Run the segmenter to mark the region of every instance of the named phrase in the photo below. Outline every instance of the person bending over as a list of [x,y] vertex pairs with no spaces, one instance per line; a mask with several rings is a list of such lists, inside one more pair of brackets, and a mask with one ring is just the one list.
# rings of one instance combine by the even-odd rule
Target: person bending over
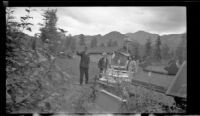
[[102,55],[103,57],[99,60],[98,65],[100,75],[98,76],[101,78],[103,73],[104,74],[105,74],[108,67],[109,62],[107,56],[108,55],[104,52]]

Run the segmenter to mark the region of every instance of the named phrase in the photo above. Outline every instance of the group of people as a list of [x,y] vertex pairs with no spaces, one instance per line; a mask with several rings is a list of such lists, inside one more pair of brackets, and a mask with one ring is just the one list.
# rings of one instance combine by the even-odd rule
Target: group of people
[[[75,53],[81,57],[80,64],[80,82],[81,86],[83,82],[83,78],[85,75],[85,84],[88,84],[89,77],[88,70],[89,72],[89,67],[90,59],[89,55],[87,51],[87,47],[86,46],[82,52],[77,52]],[[110,67],[111,67],[111,61],[115,56],[115,53],[113,53],[113,58],[112,56],[111,60],[108,57],[106,52],[105,51],[102,55],[102,56],[98,62],[99,73],[100,79],[102,76],[102,74],[106,74],[107,69]],[[129,75],[129,77],[135,77],[136,71],[137,73],[139,61],[133,56],[128,56],[127,59],[124,69],[128,71]],[[164,69],[168,71],[168,74],[176,74],[181,65],[180,61],[173,58]],[[116,65],[120,65],[120,60],[118,60],[118,64],[113,64]]]
[[[128,56],[127,59],[125,66],[125,70],[128,70],[129,74],[130,78],[131,77],[135,76],[136,71],[137,73],[137,69],[138,69],[136,60],[134,56]],[[103,55],[102,59],[101,57],[98,63],[99,73],[101,78],[101,74],[105,74],[107,69],[107,68],[111,66],[107,57],[107,55],[105,52],[101,55]],[[120,60],[118,60],[118,65],[120,64]],[[114,58],[113,56],[112,58]],[[114,56],[114,53],[113,54]]]
[[[85,46],[84,51],[80,52],[77,52],[75,53],[81,57],[80,64],[80,85],[82,85],[83,81],[83,76],[85,76],[85,84],[88,84],[89,77],[88,73],[89,69],[89,65],[90,59],[89,54],[87,52],[87,46],[86,48]],[[101,77],[101,74],[105,74],[108,68],[109,66],[110,68],[110,62],[107,56],[107,54],[105,51],[102,55],[102,57],[98,62],[99,74],[100,74],[99,76]],[[126,70],[127,70],[132,73],[129,73],[130,76],[134,76],[134,75],[137,70],[137,64],[135,59],[134,56],[129,56],[128,55],[126,64],[125,66]]]

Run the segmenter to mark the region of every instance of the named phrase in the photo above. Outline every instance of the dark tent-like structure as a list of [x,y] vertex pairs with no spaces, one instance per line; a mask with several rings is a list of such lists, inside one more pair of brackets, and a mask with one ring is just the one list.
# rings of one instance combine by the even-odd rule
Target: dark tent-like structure
[[171,61],[170,65],[164,68],[168,73],[170,75],[176,75],[179,69],[176,64],[176,61],[174,60],[172,61]]

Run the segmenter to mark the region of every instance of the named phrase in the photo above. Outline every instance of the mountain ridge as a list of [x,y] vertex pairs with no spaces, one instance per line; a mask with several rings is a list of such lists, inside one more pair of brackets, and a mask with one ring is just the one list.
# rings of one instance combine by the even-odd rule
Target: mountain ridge
[[[131,32],[123,34],[120,32],[116,31],[112,31],[108,33],[103,35],[99,34],[93,35],[85,35],[86,45],[90,46],[90,43],[93,38],[97,38],[98,44],[99,47],[102,43],[106,46],[109,40],[114,41],[112,42],[117,41],[118,45],[123,45],[124,39],[125,38],[130,38],[130,40],[134,42],[138,42],[140,45],[144,46],[148,38],[149,40],[149,37],[152,41],[152,45],[154,45],[158,37],[159,36],[160,36],[162,44],[167,44],[171,49],[175,50],[180,42],[183,35],[187,33],[186,32],[181,34],[169,34],[161,35],[153,33],[148,32],[143,30],[139,30],[139,31],[132,33]],[[79,39],[78,35],[75,35],[76,38]]]

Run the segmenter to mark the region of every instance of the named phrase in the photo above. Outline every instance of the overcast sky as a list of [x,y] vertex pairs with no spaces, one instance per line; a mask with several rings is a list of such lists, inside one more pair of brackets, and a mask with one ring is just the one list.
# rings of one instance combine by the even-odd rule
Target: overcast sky
[[[75,35],[79,34],[92,35],[100,34],[104,35],[112,31],[118,31],[123,34],[131,32],[133,33],[137,31],[141,30],[162,35],[165,34],[169,34],[182,33],[186,32],[186,7],[49,7],[52,9],[57,9],[57,15],[58,19],[57,26],[69,32],[67,34]],[[32,28],[32,33],[26,33],[33,35],[39,32],[40,25],[39,27],[38,22],[42,23],[43,21],[42,13],[41,9],[47,9],[47,7],[31,7],[31,9],[36,9],[36,11],[33,11],[29,14],[34,17],[29,21],[35,25]],[[14,7],[15,11],[14,15],[19,21],[20,17],[26,15],[25,7]]]

